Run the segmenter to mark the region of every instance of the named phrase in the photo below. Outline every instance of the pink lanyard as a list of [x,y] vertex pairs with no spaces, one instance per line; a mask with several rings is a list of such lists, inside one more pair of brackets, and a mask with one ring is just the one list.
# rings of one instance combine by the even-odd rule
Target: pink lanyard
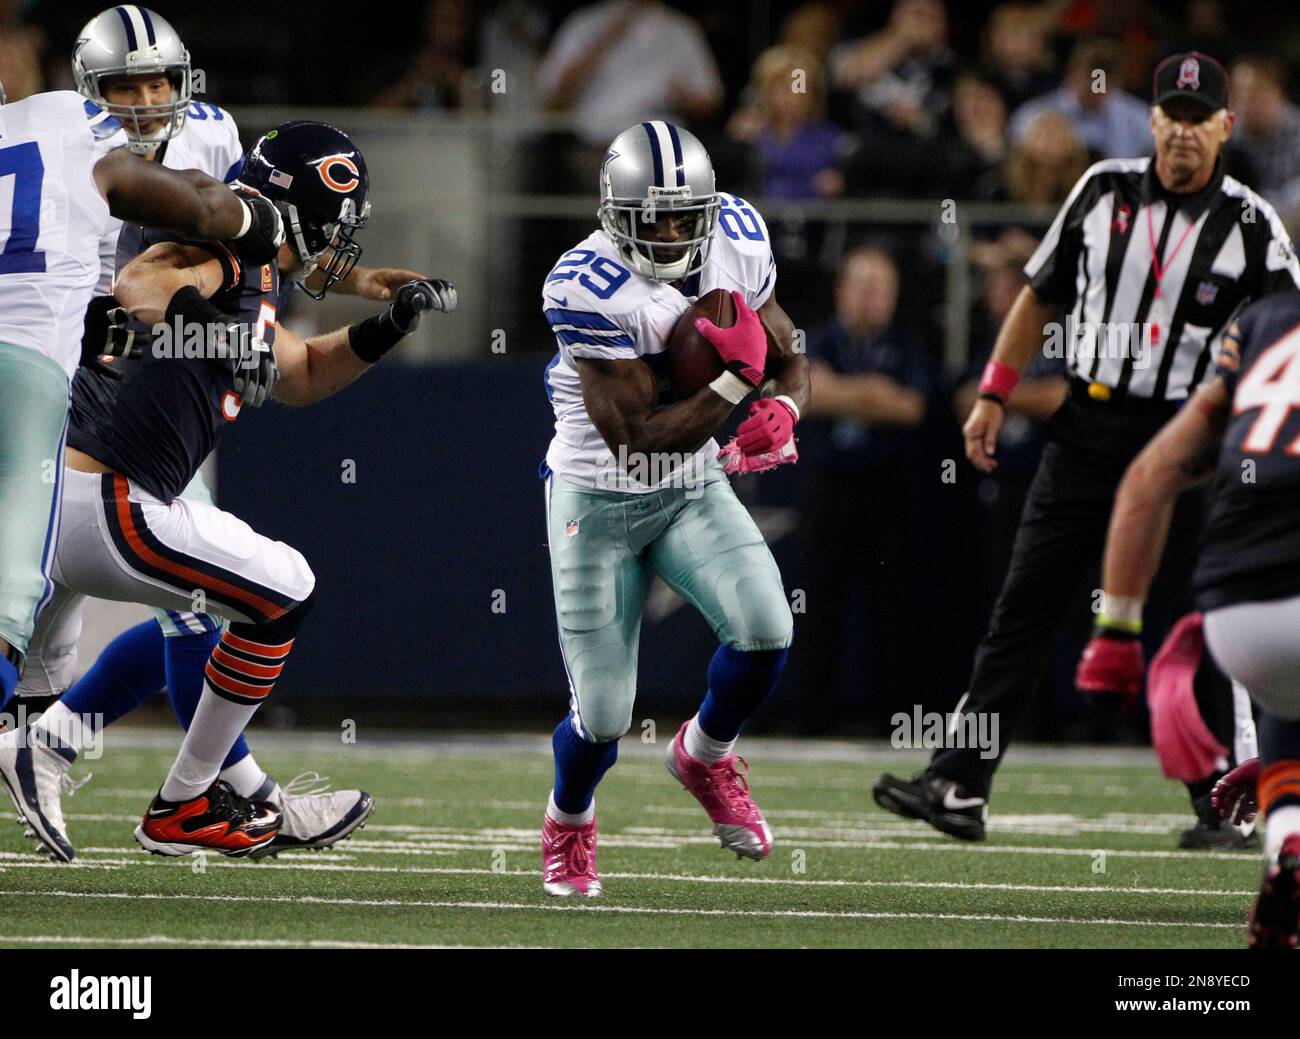
[[[1197,221],[1191,221],[1178,240],[1170,254],[1167,262],[1162,263],[1157,251],[1157,244],[1153,226],[1152,207],[1147,208],[1147,220],[1149,240],[1152,257],[1152,270],[1155,280],[1154,299],[1158,300],[1162,299],[1162,280],[1170,267]],[[1160,341],[1160,324],[1154,320],[1151,324],[1151,345],[1158,345]],[[1176,212],[1170,214],[1170,219],[1175,218]]]

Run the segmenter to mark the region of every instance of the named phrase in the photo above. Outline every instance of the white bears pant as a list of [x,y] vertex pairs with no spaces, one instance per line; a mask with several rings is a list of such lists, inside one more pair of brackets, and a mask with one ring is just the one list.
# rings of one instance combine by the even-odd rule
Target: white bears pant
[[227,620],[262,623],[284,614],[311,595],[316,580],[304,557],[290,545],[263,536],[239,518],[207,502],[178,498],[166,504],[121,475],[84,473],[65,469],[61,528],[52,573],[56,587],[53,601],[40,616],[29,648],[23,693],[62,692],[69,687],[76,663],[76,644],[82,626],[82,607],[86,596],[143,604],[165,609],[210,614]]

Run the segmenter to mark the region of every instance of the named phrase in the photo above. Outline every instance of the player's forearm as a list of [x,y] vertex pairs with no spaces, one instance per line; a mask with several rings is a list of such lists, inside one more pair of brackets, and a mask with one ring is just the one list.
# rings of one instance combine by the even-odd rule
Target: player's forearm
[[164,321],[170,303],[177,292],[189,286],[195,287],[203,298],[210,298],[220,286],[220,276],[212,277],[206,265],[194,266],[176,266],[165,255],[157,258],[140,257],[128,264],[115,278],[113,293],[118,301],[136,320],[152,325]]
[[806,354],[795,349],[795,328],[792,320],[773,296],[757,312],[768,342],[766,375],[771,385],[764,385],[764,396],[786,396],[793,400],[801,415],[809,408],[811,399],[811,383],[810,366]]
[[95,168],[112,215],[122,220],[171,231],[193,238],[208,240],[227,240],[239,235],[245,226],[246,208],[235,193],[224,183],[196,170],[177,171],[115,152],[104,158]]
[[691,453],[703,446],[721,427],[735,407],[707,386],[689,399],[673,405],[628,418],[619,433],[604,439],[615,452],[621,445],[630,453],[643,456],[664,453]]
[[1103,568],[1103,589],[1108,595],[1140,600],[1145,600],[1162,556],[1178,494],[1198,483],[1212,472],[1221,433],[1220,418],[1228,396],[1218,381],[1199,393],[1141,452],[1128,469],[1120,485],[1112,513]]
[[1057,304],[1040,299],[1030,287],[1025,286],[1017,297],[1000,330],[993,350],[992,362],[1010,367],[1017,373],[1023,372],[1030,364],[1043,345],[1046,325],[1058,316],[1059,308]]
[[1167,539],[1177,491],[1168,471],[1161,472],[1148,468],[1136,468],[1136,462],[1122,483],[1111,518],[1103,567],[1103,589],[1107,595],[1141,603],[1146,599]]
[[768,381],[764,385],[764,396],[786,396],[793,400],[801,415],[807,410],[811,399],[811,384],[810,367],[807,357],[801,354],[790,354],[769,359],[767,366]]
[[372,366],[357,355],[350,344],[348,327],[306,339],[301,363],[295,366],[290,377],[284,377],[277,383],[274,395],[285,403],[296,406],[305,406],[322,400],[338,392],[353,382]]

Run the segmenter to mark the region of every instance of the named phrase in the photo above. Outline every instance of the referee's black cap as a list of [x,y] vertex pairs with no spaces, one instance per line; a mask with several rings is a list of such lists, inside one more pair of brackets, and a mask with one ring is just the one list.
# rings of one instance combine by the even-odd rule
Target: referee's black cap
[[1162,106],[1169,102],[1180,100],[1193,103],[1211,112],[1228,107],[1228,72],[1216,59],[1195,51],[1168,56],[1156,67],[1153,83],[1153,103]]

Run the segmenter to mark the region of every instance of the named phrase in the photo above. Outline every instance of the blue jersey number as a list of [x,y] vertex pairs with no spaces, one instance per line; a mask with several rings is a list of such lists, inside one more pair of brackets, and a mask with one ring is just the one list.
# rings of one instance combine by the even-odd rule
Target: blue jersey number
[[[577,279],[578,283],[600,299],[607,300],[630,278],[630,272],[606,257],[598,257],[593,251],[579,249],[566,252],[547,278],[547,282]],[[579,272],[583,268],[587,268],[589,272]]]
[[734,240],[744,238],[755,241],[764,241],[764,235],[755,213],[747,205],[731,196],[722,195],[722,208],[718,217],[719,223],[727,236]]
[[204,120],[211,118],[215,121],[223,121],[224,115],[220,108],[213,104],[195,101],[190,104],[188,111],[188,116],[193,119]]
[[40,233],[40,215],[44,167],[37,142],[30,141],[0,150],[0,179],[13,176],[12,201],[9,236],[0,255],[0,274],[25,273],[40,273],[46,270],[45,253],[34,249]]

